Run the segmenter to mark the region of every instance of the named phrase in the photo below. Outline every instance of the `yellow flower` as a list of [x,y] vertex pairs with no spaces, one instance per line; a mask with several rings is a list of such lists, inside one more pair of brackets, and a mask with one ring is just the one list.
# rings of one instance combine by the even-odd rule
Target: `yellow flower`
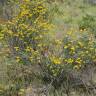
[[29,60],[32,61],[33,59],[32,55],[30,58],[29,56]]
[[0,39],[3,39],[4,38],[4,34],[0,34]]
[[77,58],[76,62],[80,64],[81,64],[82,61],[81,58]]
[[42,47],[42,44],[39,44],[36,46],[41,47]]
[[25,90],[24,89],[20,89],[18,93],[20,96],[24,94]]
[[87,31],[87,29],[84,29],[84,31]]
[[53,57],[51,59],[54,64],[61,64],[62,60],[61,58]]
[[80,32],[83,32],[83,29],[80,29]]
[[17,52],[19,49],[19,47],[14,47],[14,48]]
[[27,48],[24,50],[27,52],[31,51],[31,49],[28,45]]
[[72,68],[79,70],[77,69],[80,69],[80,66],[76,65]]
[[22,17],[25,15],[29,14],[29,11],[31,10],[24,9],[23,10],[20,15]]
[[39,51],[37,50],[33,52],[34,57],[35,56],[38,56],[39,55]]
[[84,52],[88,54],[89,52],[88,51]]
[[44,36],[40,35],[38,36],[41,38]]
[[73,47],[69,48],[73,51],[75,50],[75,47]]
[[61,40],[56,40],[55,42],[60,45],[62,43]]
[[20,57],[18,55],[16,58],[16,62],[19,62],[20,61]]
[[67,63],[73,63],[75,61],[71,58],[70,57],[67,61]]
[[24,92],[24,89],[20,89],[20,92]]
[[4,39],[2,38],[5,38],[0,36],[0,40]]
[[65,45],[64,48],[65,49],[67,49],[69,47]]

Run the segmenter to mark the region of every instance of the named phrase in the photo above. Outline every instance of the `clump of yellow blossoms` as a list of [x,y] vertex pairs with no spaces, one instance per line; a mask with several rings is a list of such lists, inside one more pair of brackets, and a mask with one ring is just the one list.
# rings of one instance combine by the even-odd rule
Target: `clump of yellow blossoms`
[[43,54],[44,49],[42,48],[45,48],[47,44],[46,43],[47,40],[46,39],[47,34],[51,27],[51,24],[49,23],[47,13],[48,11],[44,1],[42,0],[23,0],[23,2],[18,2],[18,9],[19,11],[17,15],[10,20],[3,26],[4,30],[1,32],[5,33],[0,35],[2,35],[0,38],[3,38],[5,35],[5,39],[9,45],[9,47],[14,54],[17,62],[21,62],[25,64],[24,62],[28,61],[28,63],[32,63],[32,60],[36,59],[40,54]]
[[61,64],[62,62],[62,58],[52,56],[51,61],[55,64]]

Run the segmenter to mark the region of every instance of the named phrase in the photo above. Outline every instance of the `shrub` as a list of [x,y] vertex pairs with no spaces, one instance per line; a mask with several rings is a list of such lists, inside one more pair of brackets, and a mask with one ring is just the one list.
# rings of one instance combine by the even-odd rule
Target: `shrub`
[[16,59],[16,61],[21,63],[25,64],[29,63],[28,64],[34,63],[36,59],[36,63],[40,58],[36,58],[42,53],[43,55],[44,48],[46,48],[47,43],[44,42],[48,41],[44,39],[46,38],[47,40],[46,34],[47,34],[50,27],[50,26],[47,16],[48,18],[47,14],[47,10],[44,3],[41,1],[35,0],[37,1],[24,0],[21,4],[19,1],[18,5],[19,9],[20,12],[17,14],[18,15],[11,20],[9,21],[8,22],[4,27],[4,30],[2,31],[6,31],[3,33],[5,34],[5,38],[9,46],[11,51],[14,55],[14,56]]
[[63,83],[67,82],[67,78],[69,77],[70,78],[69,81],[69,82],[73,81],[70,79],[74,78],[76,79],[78,77],[73,77],[71,78],[70,75],[71,77],[74,73],[75,72],[71,73],[70,72],[70,71],[74,71],[75,70],[79,71],[85,68],[87,67],[85,66],[93,66],[91,65],[96,64],[96,49],[95,51],[96,47],[96,40],[94,36],[95,35],[90,35],[90,32],[85,31],[81,32],[80,31],[74,32],[77,30],[71,30],[67,33],[66,33],[63,40],[55,40],[57,41],[57,45],[56,43],[52,44],[52,48],[49,49],[52,49],[53,48],[49,54],[46,58],[45,60],[46,60],[45,62],[43,61],[47,66],[47,68],[45,72],[47,74],[45,79],[45,81],[48,81],[52,83],[55,88],[60,88],[60,85],[61,87]]

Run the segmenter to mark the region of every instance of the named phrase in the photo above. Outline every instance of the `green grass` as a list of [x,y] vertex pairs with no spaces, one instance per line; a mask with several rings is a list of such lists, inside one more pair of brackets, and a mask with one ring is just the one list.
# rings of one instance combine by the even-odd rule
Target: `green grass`
[[[52,12],[56,13],[55,14],[53,18],[54,18],[53,21],[53,22],[56,27],[56,28],[55,32],[58,33],[58,31],[61,35],[62,32],[68,32],[65,30],[70,28],[71,27],[75,27],[73,26],[77,27],[79,22],[82,18],[84,16],[87,14],[94,16],[96,16],[96,6],[93,6],[89,4],[83,3],[83,1],[81,0],[64,0],[67,1],[62,4],[60,3],[53,4],[54,6],[54,10],[56,5],[57,7],[55,8],[59,9],[54,11],[56,12],[52,11]],[[70,1],[70,3],[67,2]]]

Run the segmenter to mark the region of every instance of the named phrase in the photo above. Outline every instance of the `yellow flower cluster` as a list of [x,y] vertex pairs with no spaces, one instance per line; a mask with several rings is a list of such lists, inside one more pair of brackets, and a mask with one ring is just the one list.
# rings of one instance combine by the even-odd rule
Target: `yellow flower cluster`
[[67,59],[64,60],[69,64],[71,64],[75,61],[71,58]]
[[53,56],[50,58],[53,63],[56,64],[61,64],[62,62],[62,58]]
[[16,60],[17,63],[20,62],[20,57],[18,56],[17,55]]
[[[0,34],[0,37],[1,39],[5,37],[3,36],[6,36],[6,40],[8,41],[8,44],[13,44],[10,46],[12,46],[11,50],[16,52],[17,55],[14,57],[16,57],[16,61],[19,62],[21,61],[23,57],[30,61],[31,61],[35,58],[36,59],[39,54],[41,54],[43,50],[43,48],[45,48],[47,44],[46,45],[46,40],[43,38],[46,38],[46,36],[51,27],[51,25],[48,20],[47,15],[46,16],[47,9],[43,1],[44,0],[23,0],[23,2],[19,2],[18,5],[19,6],[18,9],[19,10],[17,16],[13,17],[11,21],[10,19],[5,25],[3,29],[4,33],[5,34]],[[11,42],[13,43],[10,43]]]

